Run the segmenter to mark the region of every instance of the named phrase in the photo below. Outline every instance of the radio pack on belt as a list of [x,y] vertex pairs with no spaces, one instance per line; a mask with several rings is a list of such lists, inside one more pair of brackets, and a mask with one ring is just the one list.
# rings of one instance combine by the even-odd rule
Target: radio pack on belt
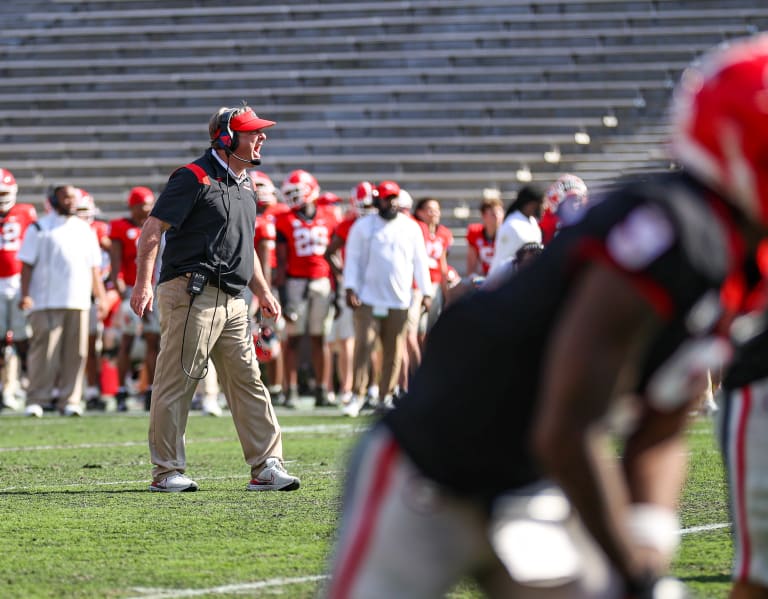
[[208,274],[201,272],[191,272],[189,276],[187,288],[187,292],[192,296],[200,295],[202,293],[205,286],[208,281]]

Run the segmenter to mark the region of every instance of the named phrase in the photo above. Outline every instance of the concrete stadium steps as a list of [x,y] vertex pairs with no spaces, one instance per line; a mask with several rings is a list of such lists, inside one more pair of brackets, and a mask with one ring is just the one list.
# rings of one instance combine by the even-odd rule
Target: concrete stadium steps
[[[49,181],[67,179],[91,191],[104,211],[123,211],[126,190],[139,183],[160,190],[171,170],[197,156],[205,146],[208,118],[218,105],[236,105],[243,99],[280,125],[269,131],[263,167],[277,182],[294,167],[314,171],[324,188],[345,197],[359,179],[397,178],[414,196],[432,195],[442,200],[448,221],[453,208],[475,207],[485,186],[516,190],[515,170],[529,165],[535,182],[547,183],[566,170],[577,172],[592,186],[600,186],[623,171],[669,167],[661,146],[665,113],[671,89],[681,70],[705,48],[768,26],[768,8],[747,0],[538,0],[383,0],[335,2],[288,0],[266,6],[241,0],[222,6],[140,0],[13,0],[0,7],[0,74],[0,116],[4,123],[0,163],[15,172],[23,195],[41,198]],[[561,152],[560,164],[545,164],[543,152],[556,146]],[[579,147],[572,135],[587,131],[592,144]],[[618,127],[604,128],[602,117],[617,116]]]

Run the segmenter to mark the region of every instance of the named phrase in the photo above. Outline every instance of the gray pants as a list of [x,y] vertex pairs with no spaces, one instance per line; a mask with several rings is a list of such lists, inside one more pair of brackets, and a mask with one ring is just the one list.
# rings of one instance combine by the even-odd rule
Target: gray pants
[[202,377],[208,356],[214,362],[221,387],[227,400],[246,461],[251,467],[251,476],[255,477],[262,469],[266,459],[273,456],[282,459],[281,432],[271,404],[270,395],[262,382],[251,333],[247,306],[243,298],[234,298],[211,286],[206,286],[202,294],[196,297],[190,311],[186,277],[181,277],[159,284],[157,291],[161,330],[160,351],[157,360],[150,412],[149,442],[154,480],[159,481],[174,472],[186,471],[185,432],[190,406],[198,381],[186,374],[184,369],[194,377]]

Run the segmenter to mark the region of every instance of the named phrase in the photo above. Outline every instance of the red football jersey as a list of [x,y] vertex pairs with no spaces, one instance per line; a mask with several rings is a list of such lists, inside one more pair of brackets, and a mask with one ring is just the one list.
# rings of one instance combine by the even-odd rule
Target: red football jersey
[[298,216],[295,211],[286,212],[278,216],[276,222],[277,231],[287,243],[287,259],[286,272],[288,276],[292,277],[316,279],[330,277],[330,268],[324,257],[325,252],[329,244],[331,235],[338,223],[332,212],[322,207],[318,207],[314,218],[308,221]]
[[469,224],[467,228],[466,238],[468,246],[472,247],[476,250],[482,270],[482,274],[487,275],[489,271],[492,260],[494,256],[495,238],[489,239],[486,237],[482,223]]
[[291,211],[291,208],[287,204],[280,202],[267,206],[263,214],[265,216],[271,216],[276,219],[280,215]]
[[446,227],[442,225],[438,225],[435,233],[431,233],[427,224],[421,221],[418,221],[425,239],[426,251],[428,258],[428,264],[430,272],[430,278],[433,283],[439,283],[442,279],[442,274],[440,270],[440,260],[447,252],[453,241],[453,236],[450,230]]
[[273,269],[277,267],[276,246],[275,242],[276,238],[275,220],[274,216],[265,212],[266,213],[256,216],[254,243],[255,250],[261,241],[266,241],[268,246],[269,260],[270,267]]
[[122,248],[120,270],[118,275],[128,287],[135,285],[137,271],[136,262],[138,240],[141,232],[141,227],[137,225],[127,218],[115,219],[109,223],[109,237],[114,241],[118,241],[122,244]]
[[5,278],[21,273],[21,263],[16,257],[27,229],[29,225],[37,220],[36,210],[32,204],[16,203],[4,215],[0,216],[0,225],[2,229],[0,235],[0,277]]
[[109,223],[101,220],[93,220],[89,225],[96,236],[102,252],[101,274],[103,279],[106,279],[109,275],[111,266],[109,254],[104,248],[103,244],[105,239],[109,239]]
[[539,221],[539,225],[542,232],[542,241],[544,245],[548,245],[552,240],[554,238],[557,231],[559,219],[555,213],[547,209],[542,215]]

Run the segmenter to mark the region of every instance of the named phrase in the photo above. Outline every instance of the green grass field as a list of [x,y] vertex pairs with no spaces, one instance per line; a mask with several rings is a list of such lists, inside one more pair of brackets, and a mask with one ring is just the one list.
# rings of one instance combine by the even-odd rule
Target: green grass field
[[[337,517],[339,488],[347,453],[366,420],[347,420],[333,412],[301,412],[280,413],[288,470],[302,478],[302,489],[292,493],[246,493],[248,475],[229,415],[218,419],[193,414],[188,425],[188,474],[201,485],[198,493],[166,494],[148,492],[150,468],[146,443],[147,418],[144,414],[88,416],[78,419],[50,416],[33,420],[13,414],[0,416],[0,598],[70,597],[147,598],[203,597],[315,597],[321,583]],[[684,533],[674,572],[689,584],[698,598],[719,598],[727,596],[731,550],[722,468],[709,421],[700,421],[691,428],[691,468],[681,510]],[[470,585],[463,585],[452,597],[478,597]]]

